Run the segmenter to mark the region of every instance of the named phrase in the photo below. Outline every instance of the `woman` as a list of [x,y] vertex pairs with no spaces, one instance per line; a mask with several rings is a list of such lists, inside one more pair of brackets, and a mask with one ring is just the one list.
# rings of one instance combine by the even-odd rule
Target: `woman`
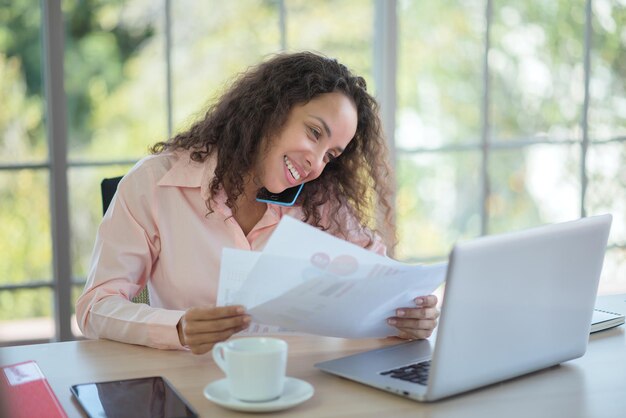
[[[176,349],[187,347],[194,353],[206,353],[216,342],[225,340],[248,326],[250,319],[242,306],[215,307],[221,252],[226,247],[260,251],[284,215],[293,216],[349,241],[384,255],[386,248],[378,234],[367,226],[374,197],[389,215],[386,154],[375,100],[367,93],[365,81],[335,60],[307,52],[278,55],[244,73],[204,116],[187,131],[152,147],[153,154],[139,162],[123,179],[98,231],[88,282],[76,306],[79,327],[87,337],[109,339],[161,348]],[[399,307],[396,317],[389,319],[401,338],[427,338],[437,323],[436,297],[431,295],[415,299],[417,307]],[[305,183],[295,206],[287,208],[255,200],[262,187],[275,194]],[[129,301],[147,284],[152,306]]]

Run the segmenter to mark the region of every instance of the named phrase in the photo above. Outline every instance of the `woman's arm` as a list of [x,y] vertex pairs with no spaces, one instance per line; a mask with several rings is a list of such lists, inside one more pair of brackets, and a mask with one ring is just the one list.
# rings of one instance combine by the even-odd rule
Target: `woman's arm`
[[117,192],[98,230],[86,286],[76,305],[77,323],[87,338],[105,338],[123,342],[171,349],[182,348],[175,327],[185,312],[150,307],[144,304],[134,304],[131,300],[145,286],[150,276],[153,265],[159,256],[160,248],[159,234],[153,205],[156,183],[153,168],[140,163],[120,182]]

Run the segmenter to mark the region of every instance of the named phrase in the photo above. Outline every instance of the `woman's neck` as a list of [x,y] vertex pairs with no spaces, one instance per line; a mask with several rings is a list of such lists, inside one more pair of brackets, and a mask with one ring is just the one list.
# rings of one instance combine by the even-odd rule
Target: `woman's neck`
[[256,201],[256,197],[259,187],[252,179],[248,178],[244,180],[244,188],[242,194],[238,196],[235,203],[237,208],[233,212],[233,216],[242,229],[245,235],[247,235],[261,219],[267,209],[267,205],[268,204]]

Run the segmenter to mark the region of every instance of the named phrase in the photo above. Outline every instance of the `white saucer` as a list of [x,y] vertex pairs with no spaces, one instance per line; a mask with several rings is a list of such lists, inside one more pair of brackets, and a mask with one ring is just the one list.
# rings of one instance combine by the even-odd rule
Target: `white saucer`
[[231,397],[227,387],[227,379],[223,379],[215,381],[207,385],[203,392],[205,397],[223,407],[235,410],[253,412],[266,412],[283,410],[297,405],[311,398],[314,393],[314,389],[312,385],[305,381],[296,378],[286,377],[283,394],[278,398],[270,401],[262,402],[246,402]]

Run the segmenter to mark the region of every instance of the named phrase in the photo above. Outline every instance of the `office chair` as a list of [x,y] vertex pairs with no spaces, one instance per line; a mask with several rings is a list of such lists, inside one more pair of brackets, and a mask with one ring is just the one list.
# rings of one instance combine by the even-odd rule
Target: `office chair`
[[[118,184],[122,178],[121,175],[120,177],[108,178],[102,180],[101,185],[101,191],[103,210],[103,214],[105,213],[113,198],[116,192]],[[138,303],[142,303],[150,305],[148,289],[146,285],[139,294],[132,299],[133,302]]]

